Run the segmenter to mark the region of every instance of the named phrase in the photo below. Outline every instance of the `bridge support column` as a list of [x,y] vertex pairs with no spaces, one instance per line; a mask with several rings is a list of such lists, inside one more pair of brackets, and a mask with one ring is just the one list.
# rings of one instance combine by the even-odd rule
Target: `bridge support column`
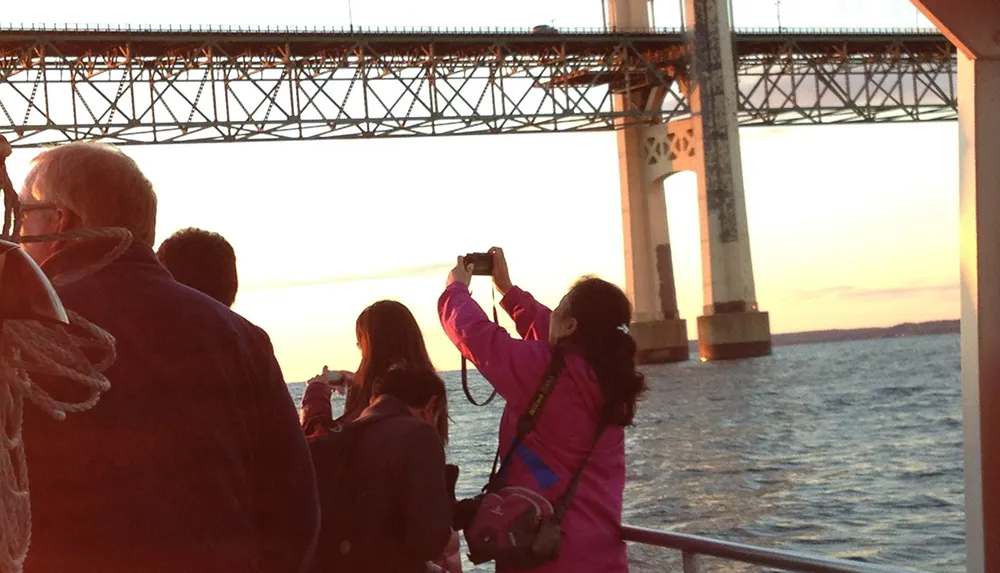
[[[704,315],[698,318],[699,354],[703,360],[744,358],[771,354],[769,315],[759,311],[755,294],[742,177],[737,114],[737,90],[727,0],[685,0],[692,59],[691,69],[681,87],[687,92],[692,117],[666,125],[632,126],[619,131],[619,154],[625,242],[626,288],[636,310],[635,336],[640,346],[640,359],[647,363],[688,356],[680,349],[680,329],[687,327],[677,316],[662,180],[680,170],[693,170],[698,176],[704,306]],[[612,29],[642,29],[650,27],[647,0],[609,0],[609,22]],[[616,95],[617,108],[661,106],[663,93],[632,94],[633,102]],[[664,349],[675,347],[676,353]]]
[[[651,126],[631,126],[618,131],[618,140],[626,277],[626,292],[635,307],[631,332],[639,347],[637,361],[641,364],[687,361],[690,355],[686,320],[679,318],[667,221],[666,205],[662,183],[669,160],[660,154],[649,152],[662,146],[666,127],[662,124]],[[612,28],[635,29],[648,28],[647,0],[609,0],[609,23]],[[662,105],[662,93],[631,94],[637,101],[626,101],[624,95],[616,95],[616,108],[656,106]]]
[[643,364],[684,361],[689,359],[689,347],[686,321],[679,318],[662,179],[651,178],[647,143],[656,127],[637,126],[618,131],[626,275],[626,291],[635,306],[631,332],[639,347],[638,361]]
[[758,310],[753,275],[743,185],[737,111],[737,88],[732,49],[731,27],[727,0],[685,0],[688,35],[693,57],[686,87],[692,114],[686,129],[698,144],[692,167],[697,174],[700,211],[704,315],[698,318],[699,353],[703,360],[745,358],[771,354],[771,340],[768,314]]

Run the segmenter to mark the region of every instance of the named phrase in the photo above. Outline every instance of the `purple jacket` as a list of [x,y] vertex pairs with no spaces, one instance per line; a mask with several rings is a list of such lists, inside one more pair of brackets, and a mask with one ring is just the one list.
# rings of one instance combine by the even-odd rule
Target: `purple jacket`
[[[439,315],[446,334],[506,401],[500,428],[501,457],[505,454],[515,438],[517,421],[535,392],[551,360],[552,348],[547,341],[551,311],[518,287],[511,288],[500,304],[512,317],[523,340],[514,339],[502,328],[494,324],[470,295],[466,285],[456,282],[447,287],[438,302]],[[562,494],[592,443],[603,398],[594,373],[582,357],[567,352],[565,367],[533,430],[519,446],[510,468],[504,477],[504,484],[527,487],[540,492],[553,502]],[[628,572],[626,550],[620,531],[625,474],[624,429],[620,426],[609,426],[599,441],[582,475],[578,488],[562,524],[563,537],[560,558],[534,571],[547,573],[589,571]]]
[[334,425],[335,420],[331,403],[333,391],[331,387],[325,383],[318,382],[308,384],[301,399],[301,426],[307,437],[315,435],[319,432],[323,433]]
[[[310,454],[267,334],[215,300],[173,280],[148,247],[133,245],[111,265],[57,290],[65,305],[115,336],[117,359],[105,374],[112,385],[92,410],[68,415],[66,421],[55,421],[29,403],[25,405],[24,436],[30,476],[33,520],[32,542],[24,568],[25,573],[175,573],[186,571],[229,573],[296,573],[309,564],[318,531],[318,501]],[[49,276],[82,266],[107,251],[106,245],[90,242],[68,246],[42,265]],[[38,382],[53,395],[70,399],[81,396],[78,384],[39,377]]]

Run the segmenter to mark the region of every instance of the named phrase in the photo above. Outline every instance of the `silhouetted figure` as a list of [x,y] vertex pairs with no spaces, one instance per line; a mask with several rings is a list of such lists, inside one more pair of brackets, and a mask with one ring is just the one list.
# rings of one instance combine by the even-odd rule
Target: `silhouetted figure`
[[[421,330],[410,310],[400,302],[392,300],[382,300],[374,303],[362,311],[356,321],[357,345],[361,352],[361,361],[356,372],[337,371],[344,378],[343,382],[336,380],[335,385],[344,384],[346,393],[344,410],[340,420],[346,422],[354,419],[370,404],[372,384],[394,364],[401,362],[435,371],[434,367],[429,357]],[[325,372],[309,380],[309,385],[303,398],[307,433],[312,434],[318,427],[331,424],[335,417],[327,405],[330,394],[325,384],[314,388],[312,382],[327,382]],[[447,415],[439,420],[439,434],[447,443],[448,429]],[[311,392],[326,392],[326,398],[311,400]]]
[[[157,201],[151,184],[132,160],[111,146],[75,142],[39,154],[21,190],[24,235],[38,235],[101,227],[124,227],[135,237],[130,247],[108,266],[56,289],[66,308],[101,326],[116,338],[117,359],[105,373],[112,385],[93,409],[58,422],[31,408],[24,415],[25,448],[31,471],[33,537],[25,568],[26,573],[175,573],[186,571],[287,573],[303,571],[311,559],[318,530],[318,501],[309,451],[267,334],[217,302],[175,281],[158,262],[153,251]],[[101,238],[26,244],[25,248],[50,276],[80,269],[105,256],[110,246]],[[71,383],[46,382],[54,395],[77,391]]]
[[[405,363],[412,369],[435,372],[429,357],[420,328],[409,309],[401,303],[391,300],[383,300],[372,304],[361,312],[356,322],[357,345],[363,356],[356,374],[348,371],[329,371],[324,366],[324,372],[308,381],[302,400],[302,427],[307,436],[313,439],[324,435],[338,423],[347,423],[356,419],[371,404],[373,386],[394,364]],[[435,560],[447,573],[461,572],[461,560],[459,552],[459,538],[456,531],[444,553]],[[448,414],[447,395],[441,395],[438,405],[442,415],[437,418],[436,426],[441,443],[448,444]],[[334,391],[347,393],[343,414],[335,421],[330,398]],[[448,465],[448,478],[452,495],[459,471],[458,466]]]
[[196,228],[186,228],[176,232],[165,240],[157,251],[157,257],[162,265],[167,268],[177,281],[208,295],[229,307],[233,305],[238,289],[238,277],[235,253],[229,242],[220,234]]
[[359,572],[370,573],[426,573],[428,562],[441,556],[452,536],[451,528],[454,482],[447,480],[443,445],[436,429],[440,418],[448,416],[442,408],[446,394],[444,383],[432,369],[397,364],[373,382],[371,404],[357,417],[331,432],[310,441],[322,509],[322,524],[313,573]]

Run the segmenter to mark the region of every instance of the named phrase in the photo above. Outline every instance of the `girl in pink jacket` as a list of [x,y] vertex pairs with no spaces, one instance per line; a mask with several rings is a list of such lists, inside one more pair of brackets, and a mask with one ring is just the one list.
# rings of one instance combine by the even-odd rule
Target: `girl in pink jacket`
[[501,306],[510,314],[522,339],[515,339],[491,321],[469,294],[472,267],[460,257],[438,302],[439,316],[446,334],[506,401],[500,428],[500,457],[505,456],[515,438],[517,422],[546,373],[556,343],[562,348],[566,364],[535,426],[516,449],[510,467],[500,477],[504,486],[524,486],[540,493],[553,503],[560,497],[590,449],[600,421],[607,424],[583,470],[578,487],[563,521],[560,557],[533,571],[542,572],[628,572],[626,550],[620,531],[625,474],[624,427],[633,423],[637,399],[646,387],[643,375],[635,369],[636,344],[628,333],[632,307],[621,289],[601,279],[585,277],[573,286],[553,312],[511,283],[501,249],[491,249],[494,285],[503,296]]

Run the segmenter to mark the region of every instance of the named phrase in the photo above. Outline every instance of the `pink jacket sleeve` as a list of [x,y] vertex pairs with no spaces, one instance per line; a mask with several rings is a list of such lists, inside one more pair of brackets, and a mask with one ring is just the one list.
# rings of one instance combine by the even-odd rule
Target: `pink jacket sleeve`
[[472,361],[479,371],[508,403],[526,403],[535,391],[551,359],[551,349],[545,340],[514,340],[506,330],[490,321],[485,312],[471,297],[467,285],[457,282],[447,287],[438,302],[439,317],[446,334],[465,357]]
[[518,332],[524,340],[534,340],[547,341],[549,332],[551,310],[535,300],[533,296],[515,285],[506,294],[499,304],[509,314],[514,321]]

